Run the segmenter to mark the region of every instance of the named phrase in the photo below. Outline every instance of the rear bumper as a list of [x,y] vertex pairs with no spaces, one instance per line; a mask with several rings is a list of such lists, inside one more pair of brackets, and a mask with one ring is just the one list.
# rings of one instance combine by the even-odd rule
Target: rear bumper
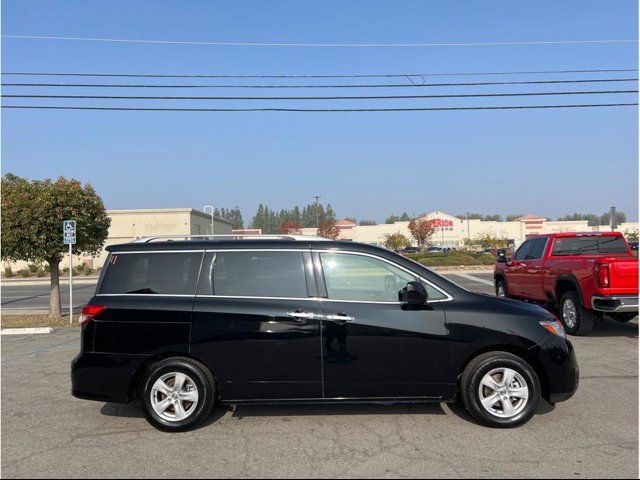
[[638,295],[621,295],[617,296],[596,296],[592,297],[592,308],[595,310],[605,312],[638,312],[639,304],[639,300]]
[[118,403],[127,403],[135,398],[135,391],[132,387],[137,372],[147,357],[143,355],[110,354],[102,353],[81,353],[71,362],[71,373],[72,395],[77,398],[89,400]]

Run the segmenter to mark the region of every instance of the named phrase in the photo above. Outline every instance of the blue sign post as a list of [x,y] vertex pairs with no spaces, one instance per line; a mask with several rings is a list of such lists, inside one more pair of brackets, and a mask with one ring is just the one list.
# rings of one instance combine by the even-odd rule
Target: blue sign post
[[63,241],[69,248],[69,304],[70,324],[73,324],[73,298],[72,289],[73,291],[72,282],[73,275],[72,254],[72,248],[76,241],[76,222],[73,220],[65,220],[63,223]]

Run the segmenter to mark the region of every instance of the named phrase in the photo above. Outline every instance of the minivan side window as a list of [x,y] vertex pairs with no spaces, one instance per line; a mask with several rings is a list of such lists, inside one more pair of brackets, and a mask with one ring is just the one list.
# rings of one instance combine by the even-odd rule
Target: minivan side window
[[220,251],[208,253],[203,266],[203,271],[198,289],[198,295],[301,298],[308,298],[308,293],[302,252],[264,251],[228,252]]
[[105,271],[98,294],[150,294],[195,295],[196,282],[202,259],[203,252],[140,252],[132,253],[112,252],[105,267]]
[[[399,302],[399,291],[406,286],[408,282],[419,280],[417,276],[380,259],[361,255],[337,253],[321,253],[320,255],[329,299],[368,302]],[[444,294],[431,286],[423,282],[428,294],[429,300],[438,300],[446,298]]]
[[514,256],[514,260],[525,260],[530,252],[533,241],[531,240],[527,240],[517,251]]

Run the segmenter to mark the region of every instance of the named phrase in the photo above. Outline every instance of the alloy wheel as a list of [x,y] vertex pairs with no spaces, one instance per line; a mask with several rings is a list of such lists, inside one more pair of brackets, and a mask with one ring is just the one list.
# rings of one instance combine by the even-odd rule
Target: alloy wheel
[[199,395],[197,387],[195,383],[188,375],[178,372],[173,372],[163,375],[157,379],[152,388],[150,395],[151,405],[155,413],[164,420],[171,422],[179,422],[189,417],[195,410],[198,404],[199,399]]
[[485,375],[482,380],[479,387],[479,394],[480,402],[484,409],[492,415],[501,418],[508,419],[516,416],[524,410],[529,400],[529,389],[527,384],[522,375],[510,368],[498,368],[492,370]]
[[577,321],[577,310],[575,304],[570,298],[566,298],[562,306],[562,316],[566,326],[571,329],[575,328]]

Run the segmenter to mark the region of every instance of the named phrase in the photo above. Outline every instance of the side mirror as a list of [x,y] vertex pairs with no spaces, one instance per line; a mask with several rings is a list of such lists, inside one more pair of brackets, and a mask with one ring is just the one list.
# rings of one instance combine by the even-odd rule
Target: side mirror
[[428,299],[428,294],[424,286],[421,282],[414,281],[408,282],[407,286],[401,290],[399,296],[401,302],[405,304],[412,305],[422,306],[426,304]]

